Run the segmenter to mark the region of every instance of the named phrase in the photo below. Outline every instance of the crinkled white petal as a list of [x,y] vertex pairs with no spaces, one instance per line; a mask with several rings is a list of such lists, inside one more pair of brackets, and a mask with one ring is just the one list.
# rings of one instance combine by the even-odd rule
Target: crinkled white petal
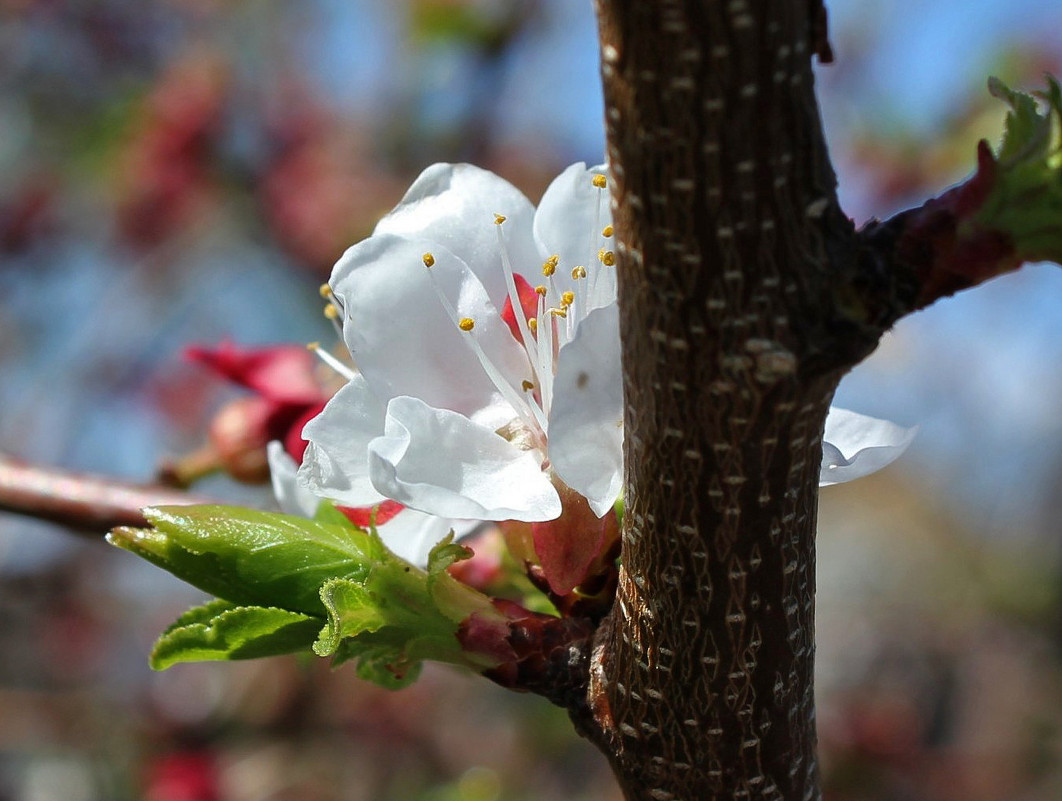
[[612,507],[621,490],[623,466],[622,440],[623,398],[617,306],[613,304],[593,311],[582,322],[573,340],[560,350],[549,422],[549,457],[554,470],[568,486],[585,496],[596,514],[601,517]]
[[853,480],[870,474],[884,467],[899,457],[910,444],[917,432],[917,427],[908,429],[885,420],[878,419],[832,406],[826,419],[823,443],[823,460],[820,473],[820,486],[827,486]]
[[313,518],[321,498],[297,480],[297,466],[294,460],[286,451],[280,441],[270,441],[267,446],[267,454],[270,470],[271,481],[275,497],[283,513]]
[[[601,229],[611,223],[610,205],[608,192],[593,186],[592,179],[595,174],[606,174],[605,165],[588,168],[581,162],[569,166],[549,186],[543,196],[534,217],[534,234],[540,256],[543,260],[555,254],[561,257],[554,277],[559,291],[573,289],[572,270],[575,266],[584,265],[589,273],[596,271],[607,277],[612,272],[611,268],[605,268],[597,258]],[[613,280],[612,295],[597,305],[602,305],[615,299]]]
[[322,411],[305,425],[302,434],[308,443],[298,475],[299,482],[309,491],[349,506],[369,506],[385,499],[370,482],[367,455],[368,444],[384,430],[385,407],[375,396],[362,375],[356,375],[333,396]]
[[537,521],[554,519],[562,512],[559,496],[532,453],[518,449],[493,431],[451,411],[433,408],[415,397],[397,397],[388,404],[384,435],[369,444],[369,463],[373,483],[382,494],[407,506],[444,517],[486,520],[506,520]]
[[[459,330],[440,299],[436,283],[460,316],[474,319],[474,335],[494,365],[515,388],[531,375],[526,355],[510,333],[477,277],[462,260],[445,248],[428,240],[377,234],[349,249],[333,270],[331,285],[343,309],[343,335],[353,358],[375,394],[382,400],[406,395],[422,399],[427,405],[451,410],[498,428],[517,415],[504,401],[467,340],[469,334]],[[431,253],[434,260],[430,275],[422,260],[425,253]]]
[[[434,164],[422,172],[397,206],[377,224],[374,234],[394,234],[415,238],[427,238],[454,253],[478,276],[494,303],[503,304],[506,294],[494,220],[495,213],[505,216],[504,235],[517,272],[526,267],[530,278],[535,251],[532,229],[534,206],[517,188],[497,175],[469,164]],[[518,263],[523,255],[528,256],[526,265]]]

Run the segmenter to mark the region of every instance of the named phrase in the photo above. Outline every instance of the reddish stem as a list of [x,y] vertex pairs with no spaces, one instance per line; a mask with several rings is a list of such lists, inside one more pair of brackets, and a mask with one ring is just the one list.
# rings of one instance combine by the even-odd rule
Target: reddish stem
[[214,501],[159,485],[124,482],[105,477],[82,474],[29,464],[0,453],[0,510],[59,523],[81,534],[101,536],[115,526],[146,526],[147,522],[140,511],[144,507],[153,505],[210,503]]

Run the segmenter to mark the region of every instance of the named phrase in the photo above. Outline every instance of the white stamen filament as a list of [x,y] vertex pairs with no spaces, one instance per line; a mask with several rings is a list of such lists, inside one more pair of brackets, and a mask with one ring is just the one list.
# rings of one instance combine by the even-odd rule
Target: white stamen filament
[[535,363],[535,358],[532,354],[532,349],[536,347],[524,314],[523,306],[516,286],[513,271],[501,229],[502,223],[495,224],[509,299],[523,340],[524,348],[533,367]]
[[321,347],[319,343],[315,342],[306,345],[319,358],[332,369],[340,375],[349,381],[356,377],[356,372],[337,358],[333,354]]
[[[588,300],[587,304],[588,310],[603,305],[597,296],[599,283],[598,276],[599,272],[607,267],[599,262],[597,258],[599,238],[601,234],[600,217],[602,194],[606,191],[602,188],[597,188],[595,204],[594,223],[589,242],[589,252],[588,269],[591,273],[588,282],[587,290]],[[594,269],[589,269],[592,264]]]
[[537,368],[543,409],[547,417],[551,408],[554,377],[553,364],[553,344],[554,316],[546,312],[546,295],[539,295],[537,313],[539,338],[538,339],[538,361]]
[[[543,413],[532,400],[528,401],[527,396],[521,394],[514,389],[494,365],[477,340],[473,332],[474,328],[470,326],[466,332],[465,338],[488,377],[502,396],[507,401],[529,429],[537,432],[545,439],[546,419]],[[456,328],[462,329],[461,320],[453,306],[443,291],[431,268],[427,267],[428,275],[444,309]]]

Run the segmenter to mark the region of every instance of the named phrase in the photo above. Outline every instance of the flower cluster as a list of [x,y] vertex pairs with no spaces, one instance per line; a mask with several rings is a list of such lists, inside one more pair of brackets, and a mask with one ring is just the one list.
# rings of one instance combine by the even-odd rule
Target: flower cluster
[[[416,561],[449,528],[468,531],[479,521],[515,521],[536,524],[565,518],[570,505],[584,501],[599,519],[610,515],[621,490],[623,405],[612,232],[604,167],[588,168],[582,163],[569,167],[550,184],[537,209],[512,185],[490,172],[468,165],[437,164],[424,171],[395,209],[381,220],[370,237],[350,248],[337,263],[325,293],[355,368],[322,353],[348,381],[302,431],[308,443],[298,471],[278,445],[271,449],[275,486],[286,509],[309,511],[321,497],[346,506],[368,507],[390,501],[405,507],[380,531],[388,545]],[[839,483],[873,472],[899,456],[913,432],[844,410],[831,410],[824,445],[822,484]]]

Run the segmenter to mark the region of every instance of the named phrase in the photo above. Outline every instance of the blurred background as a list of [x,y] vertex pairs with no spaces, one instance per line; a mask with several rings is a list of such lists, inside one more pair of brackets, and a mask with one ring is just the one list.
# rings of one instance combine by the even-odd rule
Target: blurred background
[[[35,462],[149,481],[165,461],[200,448],[214,413],[241,392],[181,357],[183,346],[230,340],[243,346],[331,339],[316,290],[343,248],[365,235],[422,168],[435,161],[471,160],[504,175],[536,200],[552,176],[572,161],[599,162],[604,149],[594,21],[589,0],[300,0],[0,0],[0,451]],[[1062,524],[1062,269],[1034,265],[905,320],[842,386],[837,404],[922,428],[908,455],[887,472],[823,492],[819,560],[818,689],[824,780],[830,801],[1035,801],[1062,798]],[[156,634],[200,595],[129,555],[46,524],[0,514],[0,801],[238,801],[620,799],[603,758],[575,737],[561,711],[445,669],[430,669],[416,686],[392,695],[318,663],[293,659],[147,670],[146,655]],[[1044,70],[1062,76],[1062,6],[1052,0],[835,0],[829,3],[836,64],[818,70],[821,99],[846,211],[859,222],[918,202],[969,172],[977,139],[999,137],[1003,110],[984,90],[987,75],[1039,89]],[[217,477],[202,488],[230,501],[268,505],[269,492]]]

